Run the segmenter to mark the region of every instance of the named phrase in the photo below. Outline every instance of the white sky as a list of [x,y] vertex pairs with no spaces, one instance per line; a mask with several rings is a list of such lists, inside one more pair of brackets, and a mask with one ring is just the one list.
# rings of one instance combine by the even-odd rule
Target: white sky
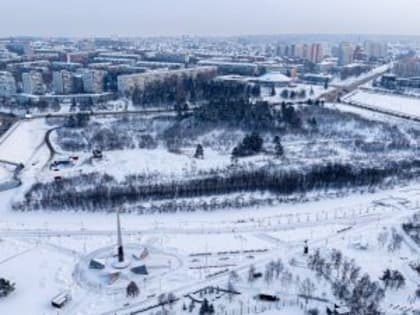
[[420,35],[420,0],[116,0],[0,0],[0,36],[17,35],[70,36],[118,35],[126,36],[169,35],[232,35],[255,34],[311,33],[391,34],[412,35]]

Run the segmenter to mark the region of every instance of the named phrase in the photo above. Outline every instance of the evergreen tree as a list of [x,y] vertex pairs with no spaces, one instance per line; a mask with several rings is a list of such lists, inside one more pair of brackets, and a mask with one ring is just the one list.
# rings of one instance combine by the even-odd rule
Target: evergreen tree
[[207,299],[204,299],[202,304],[201,305],[199,312],[199,315],[204,315],[209,314],[209,304]]
[[212,315],[216,313],[215,312],[213,304],[210,304],[208,310],[208,314]]
[[242,157],[251,156],[260,153],[263,147],[264,140],[262,139],[258,133],[254,132],[252,134],[248,135],[246,135],[242,141],[238,146],[233,149],[232,154],[233,157]]
[[276,92],[275,85],[273,85],[271,89],[270,96],[274,97],[275,95],[276,97]]
[[15,284],[10,282],[11,281],[1,278],[0,279],[0,298],[8,296],[11,293],[15,290]]
[[279,136],[275,136],[273,140],[274,146],[275,155],[279,157],[284,155],[284,150],[280,140],[280,138]]
[[194,153],[194,158],[199,159],[204,159],[204,150],[202,145],[200,144],[198,144],[196,148],[195,155]]

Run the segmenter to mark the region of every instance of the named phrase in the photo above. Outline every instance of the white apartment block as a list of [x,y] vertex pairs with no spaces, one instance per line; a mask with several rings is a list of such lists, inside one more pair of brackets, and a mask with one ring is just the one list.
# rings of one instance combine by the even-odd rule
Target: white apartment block
[[94,94],[102,93],[104,90],[104,79],[107,73],[106,71],[100,70],[89,69],[85,69],[81,72],[82,74],[84,92],[89,93],[96,93]]
[[15,80],[13,76],[10,72],[4,71],[0,71],[0,97],[9,97],[16,93],[16,84]]
[[56,94],[69,94],[73,93],[74,88],[73,79],[73,75],[71,72],[64,70],[61,71],[53,72],[53,79],[52,83],[53,91]]
[[40,95],[45,94],[46,90],[46,87],[43,80],[42,73],[37,71],[29,71],[31,72],[24,73],[22,74],[23,88],[23,92],[26,94],[36,95]]

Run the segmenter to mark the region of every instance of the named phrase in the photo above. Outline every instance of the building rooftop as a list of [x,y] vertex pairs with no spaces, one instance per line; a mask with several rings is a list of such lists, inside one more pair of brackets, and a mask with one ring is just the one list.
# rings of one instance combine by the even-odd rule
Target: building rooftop
[[259,82],[267,82],[265,83],[274,82],[281,82],[286,83],[291,81],[291,78],[281,73],[277,72],[273,72],[271,73],[267,73],[261,76],[256,78]]

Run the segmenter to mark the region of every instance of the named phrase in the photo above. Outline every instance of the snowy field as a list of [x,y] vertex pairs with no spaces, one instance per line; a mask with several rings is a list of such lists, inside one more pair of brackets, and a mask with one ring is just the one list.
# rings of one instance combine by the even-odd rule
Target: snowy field
[[[86,315],[107,314],[125,314],[120,309],[136,310],[136,304],[144,300],[154,304],[157,298],[146,298],[161,292],[190,292],[213,283],[225,288],[229,274],[211,276],[226,269],[238,271],[241,280],[234,285],[244,296],[227,303],[228,295],[217,299],[207,295],[222,314],[228,305],[229,314],[240,315],[241,302],[246,306],[245,314],[261,313],[292,314],[304,314],[304,301],[296,296],[300,293],[299,285],[306,277],[317,283],[315,275],[307,269],[289,264],[292,258],[300,262],[304,261],[302,255],[303,242],[308,239],[311,248],[340,248],[346,256],[354,258],[359,265],[376,280],[386,268],[398,268],[409,280],[405,288],[398,291],[389,291],[382,307],[390,311],[390,303],[413,307],[406,297],[412,296],[419,277],[406,265],[419,255],[404,244],[395,252],[390,252],[378,243],[378,235],[384,231],[390,231],[401,223],[420,206],[420,187],[415,186],[375,194],[353,196],[335,200],[322,200],[301,204],[287,205],[277,208],[246,209],[242,211],[220,211],[216,217],[210,213],[200,213],[145,216],[123,215],[124,241],[131,244],[136,243],[176,253],[183,266],[169,277],[164,277],[161,282],[151,281],[137,299],[127,299],[121,294],[108,297],[106,293],[89,292],[75,284],[71,275],[74,267],[81,257],[97,249],[115,244],[115,216],[102,214],[40,213],[13,213],[3,208],[0,232],[4,240],[0,245],[3,261],[0,265],[0,273],[6,275],[17,284],[17,290],[0,305],[0,311],[14,311],[10,314],[28,314],[29,309],[40,314],[56,314],[49,304],[50,299],[62,289],[71,289],[74,299],[64,310],[62,314]],[[250,286],[246,280],[248,267],[253,263],[259,272],[264,272],[265,263],[280,257],[293,278],[288,285],[280,280],[280,286],[267,284],[262,278]],[[278,292],[282,298],[281,302],[273,305],[256,301],[253,296],[262,292]],[[324,281],[319,284],[313,295],[333,300],[328,283]],[[324,309],[327,304],[313,301],[307,306]],[[187,299],[173,306],[182,315],[182,303],[189,304]],[[212,253],[209,257],[189,256],[205,252]],[[357,249],[355,244],[367,244],[367,249]],[[242,252],[258,250],[263,252],[241,254]],[[221,251],[233,254],[216,255]],[[379,262],[377,257],[384,257]],[[392,315],[399,313],[385,312]],[[110,309],[116,312],[107,313]]]
[[[214,168],[224,168],[231,164],[231,160],[230,155],[221,154],[208,148],[205,152],[206,156],[205,160],[197,159],[193,159],[194,149],[184,150],[179,154],[170,153],[166,148],[158,148],[156,149],[148,149],[120,150],[105,152],[102,160],[91,160],[91,153],[77,153],[81,160],[71,167],[62,167],[57,171],[50,171],[45,173],[45,178],[50,180],[53,176],[60,175],[65,177],[78,175],[81,172],[87,173],[96,171],[106,173],[114,177],[118,180],[123,180],[129,174],[155,174],[166,177],[179,177],[179,175],[189,176],[195,174],[200,171],[205,171]],[[68,158],[69,154],[61,154],[62,158]],[[56,159],[60,158],[58,155]]]
[[[408,186],[366,194],[357,194],[338,197],[334,192],[314,195],[306,202],[295,202],[241,209],[228,209],[215,212],[199,211],[188,213],[143,215],[121,214],[124,243],[153,248],[172,255],[179,263],[171,273],[139,282],[140,295],[133,299],[125,297],[125,292],[106,289],[88,290],[74,274],[77,263],[100,248],[114,248],[116,241],[116,219],[114,214],[66,212],[13,212],[10,207],[11,201],[18,195],[23,194],[30,183],[52,177],[54,173],[43,168],[50,155],[42,139],[49,128],[43,120],[24,121],[0,143],[0,155],[7,160],[27,162],[28,166],[23,172],[24,186],[12,191],[0,192],[0,275],[16,283],[16,291],[0,302],[0,314],[39,315],[56,315],[57,311],[50,306],[51,298],[63,290],[71,290],[73,300],[58,315],[121,315],[157,304],[159,294],[172,292],[182,300],[167,308],[178,314],[190,314],[182,305],[190,306],[191,298],[183,296],[189,294],[199,300],[205,297],[214,305],[217,314],[239,315],[256,314],[305,315],[305,309],[318,308],[323,315],[326,307],[341,302],[334,296],[329,281],[319,279],[307,266],[303,251],[304,242],[308,241],[311,254],[317,247],[325,251],[337,248],[361,267],[362,273],[367,273],[377,282],[386,268],[398,269],[406,279],[406,285],[398,290],[389,290],[380,306],[386,315],[402,315],[401,309],[420,309],[420,299],[414,299],[414,292],[420,284],[420,276],[408,265],[419,258],[420,249],[409,242],[400,227],[420,206],[420,184],[413,183]],[[192,159],[194,147],[184,148],[178,155],[159,148],[150,150],[107,151],[103,160],[89,163],[89,153],[80,153],[80,161],[72,168],[59,170],[60,174],[76,174],[95,170],[107,171],[120,180],[129,172],[159,172],[164,176],[178,176],[231,164],[229,154],[210,149],[205,150],[205,160]],[[232,282],[241,295],[232,298],[227,294],[208,292],[200,294],[196,292],[210,285],[226,288],[233,270],[239,277]],[[284,269],[280,276],[270,281],[266,280],[265,271],[269,262],[281,259]],[[285,148],[295,155],[299,154],[299,148],[309,144],[291,136],[285,139]],[[317,285],[310,294],[319,300],[306,301],[300,296],[306,278]],[[262,302],[255,298],[259,293],[275,293],[281,300],[275,303]],[[390,236],[393,230],[403,238],[401,246],[393,251],[389,250]],[[262,276],[251,283],[247,280],[251,264]],[[342,132],[347,132],[361,127],[352,119],[343,126]],[[374,138],[382,133],[379,125],[372,130]],[[156,314],[160,307],[143,313],[147,315]],[[257,163],[264,158],[256,156],[252,162]],[[198,304],[192,313],[198,313]],[[15,144],[21,144],[17,150]]]
[[[0,303],[0,314],[56,314],[56,312],[49,307],[49,300],[53,298],[59,290],[70,289],[71,281],[71,270],[74,263],[74,258],[42,246],[23,244],[19,242],[11,241],[7,241],[0,242],[0,248],[1,254],[4,259],[0,262],[0,275],[12,275],[10,279],[12,282],[16,283],[19,288],[19,293],[11,295],[7,300]],[[13,245],[13,251],[9,248]]]
[[[340,248],[346,256],[354,258],[359,265],[375,279],[380,276],[385,267],[401,269],[408,279],[418,277],[406,266],[409,261],[416,258],[417,254],[404,245],[396,252],[390,252],[378,244],[378,234],[385,230],[389,231],[411,213],[420,199],[420,189],[416,188],[365,196],[351,203],[351,198],[335,202],[326,200],[308,204],[283,207],[284,214],[295,214],[310,209],[318,213],[320,222],[307,226],[306,215],[297,216],[287,226],[270,231],[279,218],[274,209],[261,210],[257,220],[252,209],[228,216],[228,213],[216,217],[210,214],[192,214],[190,221],[184,215],[174,216],[139,217],[131,215],[123,215],[123,224],[126,229],[124,240],[128,243],[137,242],[178,253],[183,262],[183,267],[169,278],[163,280],[165,290],[177,290],[185,284],[190,284],[180,292],[190,291],[210,275],[225,268],[199,270],[189,269],[207,265],[231,266],[230,269],[237,270],[242,280],[236,283],[236,288],[245,294],[243,298],[235,298],[228,309],[239,315],[240,300],[252,310],[248,313],[278,310],[280,314],[303,314],[303,301],[296,298],[299,291],[299,282],[308,277],[316,282],[314,274],[300,267],[289,265],[291,259],[302,261],[303,240],[310,240],[311,247]],[[85,295],[83,290],[74,285],[69,275],[79,255],[84,255],[98,248],[115,244],[115,233],[95,234],[94,227],[111,228],[115,223],[115,216],[109,216],[106,224],[102,224],[104,216],[99,214],[97,221],[94,216],[76,215],[45,214],[44,219],[48,219],[49,225],[40,225],[39,237],[30,237],[25,231],[1,243],[7,257],[15,257],[8,262],[0,265],[0,270],[6,274],[15,274],[17,268],[23,268],[30,260],[38,271],[29,268],[30,277],[24,273],[11,279],[17,283],[17,290],[4,304],[7,310],[11,309],[23,315],[29,307],[43,314],[54,314],[48,304],[49,299],[64,288],[72,288],[75,299],[65,310],[64,314],[104,314],[105,310],[122,307],[127,301],[132,304],[137,302],[118,295],[106,302],[100,293]],[[258,271],[263,272],[265,263],[275,258],[281,258],[294,277],[290,285],[282,284],[279,289],[267,284],[260,279],[250,287],[245,280],[248,266],[255,263]],[[174,221],[188,220],[190,233],[183,233],[184,224],[165,232],[148,232],[132,233],[126,230],[136,226],[145,228],[155,220],[158,229],[174,226]],[[399,299],[404,295],[412,295],[416,283],[408,282],[404,290],[389,293],[383,307],[397,303],[412,306],[406,299]],[[277,292],[283,296],[282,303],[273,305],[259,303],[252,298],[260,292]],[[71,222],[76,226],[77,219],[83,219],[83,231],[78,235],[73,235],[69,232],[62,232],[62,236],[49,236],[49,233],[58,232]],[[255,223],[254,229],[241,231],[241,226],[234,223],[236,218],[252,218]],[[328,284],[323,281],[317,288],[313,295],[332,299]],[[249,250],[269,250],[265,253],[241,255],[234,254],[217,256],[216,251],[245,251]],[[208,233],[210,227],[217,222],[222,226],[231,225],[232,233]],[[337,214],[335,222],[344,222],[339,224],[322,224],[325,211]],[[150,283],[147,290],[140,295],[139,301],[159,290],[159,283]],[[349,214],[353,212],[361,219],[355,221],[350,217],[343,221],[338,218],[346,209]],[[189,254],[211,252],[210,258],[188,257]],[[370,217],[366,209],[381,208],[379,216]],[[324,308],[326,303],[309,302],[309,307]],[[358,243],[367,244],[368,249],[362,250],[354,247]],[[226,276],[215,281],[222,286],[226,285]],[[37,292],[36,299],[27,297],[31,290]],[[31,299],[29,304],[16,303],[21,299]],[[345,208],[336,208],[339,202],[347,204]],[[22,222],[23,214],[13,219]],[[182,302],[173,307],[181,310]],[[221,308],[216,298],[213,303]],[[17,244],[13,239],[22,239]],[[378,262],[378,256],[385,258]]]
[[361,105],[388,112],[394,113],[403,114],[413,117],[420,117],[420,98],[400,96],[398,95],[386,94],[357,90],[357,91],[348,95],[343,98],[343,101],[349,103],[353,103],[357,105]]
[[25,164],[31,159],[43,142],[45,134],[48,129],[48,127],[42,119],[38,119],[34,120],[17,122],[18,126],[12,127],[11,132],[7,132],[0,141],[1,142],[0,149],[0,159],[12,162]]

